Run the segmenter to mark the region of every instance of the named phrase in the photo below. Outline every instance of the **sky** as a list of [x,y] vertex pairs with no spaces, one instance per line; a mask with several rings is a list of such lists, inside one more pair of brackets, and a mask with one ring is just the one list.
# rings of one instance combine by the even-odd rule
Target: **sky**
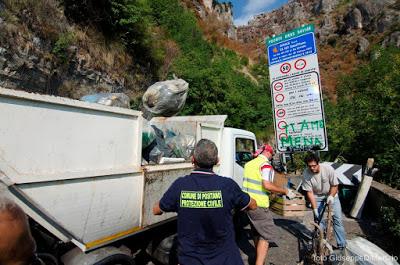
[[288,2],[288,0],[225,0],[219,0],[219,2],[228,2],[228,1],[232,2],[233,6],[234,23],[236,26],[241,25],[247,25],[248,20],[255,15],[266,12],[271,11],[280,7]]

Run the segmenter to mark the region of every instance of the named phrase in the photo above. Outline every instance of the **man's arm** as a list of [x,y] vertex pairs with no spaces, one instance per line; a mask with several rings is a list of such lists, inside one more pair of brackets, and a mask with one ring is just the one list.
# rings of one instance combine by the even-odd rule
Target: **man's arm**
[[336,171],[334,171],[332,167],[327,167],[329,168],[328,173],[330,175],[328,175],[330,187],[327,199],[327,203],[331,204],[334,202],[334,198],[336,195],[338,191],[338,187],[339,183],[338,178]]
[[271,182],[266,180],[263,180],[262,183],[263,187],[267,190],[274,193],[282,194],[287,195],[289,191],[289,190],[285,188],[281,188],[277,186]]
[[317,223],[320,217],[319,214],[320,216],[317,206],[317,204],[313,191],[307,191],[307,193],[306,195],[311,204],[311,205],[313,212],[314,218],[314,222]]
[[288,195],[289,191],[289,190],[285,188],[281,188],[277,186],[273,183],[275,172],[275,171],[271,165],[269,164],[265,164],[261,167],[262,183],[263,187],[267,190],[271,192],[281,194]]
[[161,210],[159,201],[155,203],[153,207],[153,214],[156,215],[162,215],[163,213],[163,211]]
[[253,210],[257,208],[257,204],[255,200],[254,199],[250,197],[250,201],[249,205],[244,209]]
[[313,191],[307,191],[307,194],[306,195],[311,204],[312,208],[313,209],[317,209],[317,205],[315,197]]
[[338,185],[335,185],[330,187],[329,193],[328,195],[333,197],[337,194],[338,190]]
[[334,203],[334,199],[336,194],[337,194],[338,189],[338,185],[334,185],[330,187],[330,188],[326,202],[329,204],[330,204]]

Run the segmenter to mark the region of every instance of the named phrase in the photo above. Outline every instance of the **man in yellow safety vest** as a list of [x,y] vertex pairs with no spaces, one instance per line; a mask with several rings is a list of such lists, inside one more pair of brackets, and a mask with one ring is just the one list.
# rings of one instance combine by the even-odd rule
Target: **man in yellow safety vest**
[[270,192],[286,195],[289,199],[295,198],[295,193],[291,190],[285,188],[281,188],[273,184],[274,174],[274,170],[270,162],[274,154],[273,148],[269,144],[264,144],[253,154],[257,157],[245,164],[244,169],[243,191],[247,192],[257,203],[258,208],[247,212],[251,225],[254,236],[254,241],[256,249],[256,261],[255,265],[264,265],[267,255],[269,246],[269,242],[274,241],[274,236],[276,229],[269,207],[269,196]]

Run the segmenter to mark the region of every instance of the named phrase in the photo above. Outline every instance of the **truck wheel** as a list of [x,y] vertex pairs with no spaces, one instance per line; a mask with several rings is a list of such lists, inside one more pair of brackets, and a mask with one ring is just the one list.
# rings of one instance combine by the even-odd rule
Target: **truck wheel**
[[53,255],[46,253],[37,253],[37,256],[44,264],[49,265],[57,265],[59,264],[57,260]]
[[135,265],[135,262],[133,258],[129,256],[122,254],[115,254],[110,256],[109,256],[93,264],[94,265]]

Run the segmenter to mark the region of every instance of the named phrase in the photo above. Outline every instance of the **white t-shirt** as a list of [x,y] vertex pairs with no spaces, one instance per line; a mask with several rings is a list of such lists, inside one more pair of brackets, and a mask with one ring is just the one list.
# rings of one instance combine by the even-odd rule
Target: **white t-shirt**
[[[273,182],[274,178],[274,172],[275,172],[272,166],[267,162],[268,160],[265,156],[266,162],[261,166],[261,171],[262,179],[271,182]],[[263,155],[259,155],[262,156],[264,157]]]
[[330,187],[338,185],[339,183],[337,175],[333,168],[329,165],[319,164],[320,168],[320,173],[315,173],[311,172],[308,168],[304,170],[302,188],[306,191],[313,191],[314,194],[319,195],[325,195],[329,194]]

